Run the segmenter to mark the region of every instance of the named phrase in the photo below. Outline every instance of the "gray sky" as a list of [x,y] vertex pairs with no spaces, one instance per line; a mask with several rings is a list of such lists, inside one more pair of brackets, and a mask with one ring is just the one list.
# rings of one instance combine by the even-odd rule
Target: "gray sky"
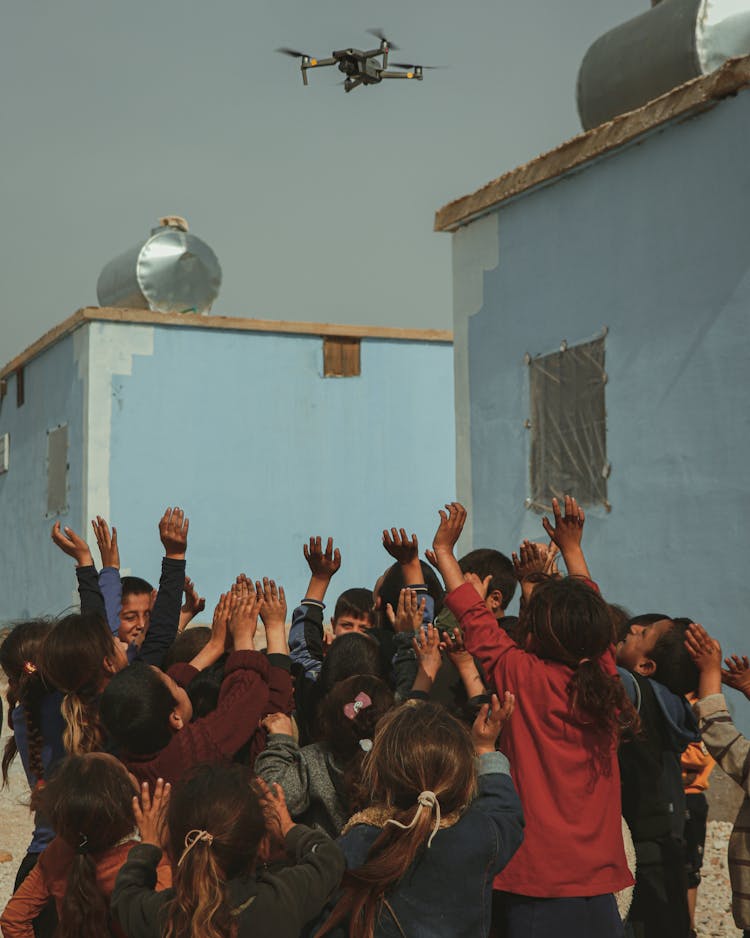
[[[225,275],[214,313],[265,318],[451,328],[450,235],[432,233],[434,210],[580,131],[574,96],[577,68],[589,43],[607,29],[648,8],[646,0],[349,0],[149,0],[25,0],[4,6],[0,57],[1,261],[0,365],[81,306],[96,304],[95,282],[104,263],[142,239],[162,214],[182,214],[217,253]],[[365,28],[381,26],[400,47],[397,60],[451,66],[425,75],[424,82],[393,82],[344,94],[335,68],[311,73],[309,88],[302,87],[297,62],[272,51],[285,44],[322,57],[335,48],[370,45]]]

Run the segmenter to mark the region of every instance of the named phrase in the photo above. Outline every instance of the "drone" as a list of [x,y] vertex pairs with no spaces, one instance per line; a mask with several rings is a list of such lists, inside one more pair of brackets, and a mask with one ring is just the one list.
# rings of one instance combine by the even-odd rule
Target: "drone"
[[381,29],[369,29],[368,32],[380,40],[379,48],[366,51],[350,48],[332,52],[330,57],[319,59],[302,52],[285,47],[280,48],[275,51],[295,58],[299,58],[303,84],[308,85],[307,70],[334,65],[347,76],[343,83],[345,92],[349,92],[361,85],[365,86],[379,83],[384,79],[406,79],[423,80],[423,70],[440,67],[391,62],[389,70],[388,56],[390,51],[395,51],[399,48],[387,38]]

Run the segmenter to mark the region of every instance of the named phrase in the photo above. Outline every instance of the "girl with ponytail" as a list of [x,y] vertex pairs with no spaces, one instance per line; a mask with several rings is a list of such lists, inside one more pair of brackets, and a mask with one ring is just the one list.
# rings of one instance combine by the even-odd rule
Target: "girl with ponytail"
[[61,710],[65,723],[63,738],[66,751],[72,754],[82,754],[101,749],[104,741],[104,731],[99,720],[98,707],[99,697],[112,675],[127,666],[127,645],[112,634],[103,618],[94,612],[69,615],[57,621],[46,638],[41,653],[41,671],[46,682],[63,693]]
[[573,498],[565,497],[564,511],[553,499],[554,523],[544,518],[545,531],[560,549],[569,574],[565,579],[551,578],[537,584],[527,597],[513,638],[500,628],[483,603],[486,584],[473,575],[464,576],[452,552],[466,518],[466,510],[455,502],[445,508],[432,546],[449,592],[445,603],[459,620],[467,650],[477,656],[494,686],[517,693],[519,713],[500,738],[500,749],[508,755],[527,816],[525,842],[507,868],[496,879],[496,924],[507,938],[574,938],[584,935],[620,938],[624,933],[614,894],[633,884],[623,846],[620,781],[617,752],[621,731],[637,726],[637,716],[617,675],[614,653],[615,630],[612,614],[590,577],[581,546],[584,514]]
[[[40,648],[53,626],[52,620],[39,619],[16,623],[0,647],[0,666],[7,676],[8,721],[13,734],[7,740],[2,759],[2,784],[7,786],[9,769],[16,755],[20,755],[30,790],[43,786],[54,764],[64,756],[63,736],[64,724],[60,713],[61,695],[57,692],[50,692],[45,686],[39,670]],[[36,863],[40,854],[53,839],[54,833],[50,821],[37,812],[34,818],[34,828],[31,842],[17,872],[14,889],[18,888]],[[34,928],[37,938],[49,938],[54,931],[56,921],[53,903],[35,921]]]
[[[280,786],[270,789],[261,781],[251,782],[246,766],[214,764],[198,767],[172,788],[158,780],[152,801],[147,783],[143,784],[141,806],[135,809],[143,843],[132,851],[118,879],[112,901],[113,912],[129,938],[258,938],[269,934],[277,938],[298,938],[308,920],[316,918],[340,880],[345,864],[340,849],[323,833],[294,823],[289,815]],[[162,857],[162,845],[168,853],[174,870],[174,887],[161,893],[153,892],[154,870]],[[265,871],[261,857],[267,855],[271,845],[285,848],[289,864],[275,874]]]
[[[41,855],[37,864],[11,898],[0,920],[4,938],[33,938],[33,920],[51,897],[55,902],[58,920],[55,938],[102,938],[109,935],[124,938],[123,932],[110,921],[109,900],[117,874],[136,842],[136,828],[133,804],[134,784],[123,765],[110,755],[101,752],[66,758],[43,787],[36,790],[32,798],[32,805],[48,817],[57,835]],[[157,887],[163,889],[172,882],[168,864],[162,864],[155,876]]]
[[439,704],[411,701],[385,715],[379,723],[372,750],[364,763],[364,781],[372,796],[372,805],[350,819],[339,842],[348,860],[343,893],[318,935],[346,935],[350,938],[385,938],[389,936],[440,936],[485,938],[490,921],[492,879],[508,862],[522,841],[523,820],[520,802],[508,772],[508,760],[494,749],[497,736],[513,710],[514,698],[508,693],[502,708],[496,696],[481,708],[470,734],[467,728]]

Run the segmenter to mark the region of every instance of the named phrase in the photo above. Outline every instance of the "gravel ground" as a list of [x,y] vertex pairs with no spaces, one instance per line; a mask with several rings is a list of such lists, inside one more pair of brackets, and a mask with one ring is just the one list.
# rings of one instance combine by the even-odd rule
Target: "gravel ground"
[[[730,910],[730,889],[726,861],[726,850],[732,823],[728,820],[709,821],[704,859],[703,880],[698,895],[696,925],[699,938],[739,938],[741,932],[734,927]],[[9,786],[0,790],[0,910],[4,907],[12,891],[17,869],[29,842],[32,828],[28,806],[28,791],[20,760],[16,758],[11,769]],[[736,792],[727,787],[728,795],[715,805],[711,798],[711,811],[720,817],[733,816]],[[716,792],[723,791],[722,782],[717,778]],[[7,727],[3,727],[2,747],[7,737]]]

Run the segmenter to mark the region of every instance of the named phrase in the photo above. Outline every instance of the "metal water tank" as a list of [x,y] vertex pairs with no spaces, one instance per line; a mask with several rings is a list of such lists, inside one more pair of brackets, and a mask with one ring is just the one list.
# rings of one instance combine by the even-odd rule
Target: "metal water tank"
[[585,55],[579,71],[577,86],[577,103],[582,126],[587,130],[643,105],[682,84],[717,69],[729,58],[750,54],[750,0],[652,0],[652,8],[607,32],[593,43]]
[[208,312],[218,294],[221,282],[221,270],[217,257],[207,244],[189,232],[187,222],[178,216],[167,216],[159,220],[159,226],[153,229],[147,239],[105,265],[97,281],[97,295],[100,306],[126,307],[168,312]]

